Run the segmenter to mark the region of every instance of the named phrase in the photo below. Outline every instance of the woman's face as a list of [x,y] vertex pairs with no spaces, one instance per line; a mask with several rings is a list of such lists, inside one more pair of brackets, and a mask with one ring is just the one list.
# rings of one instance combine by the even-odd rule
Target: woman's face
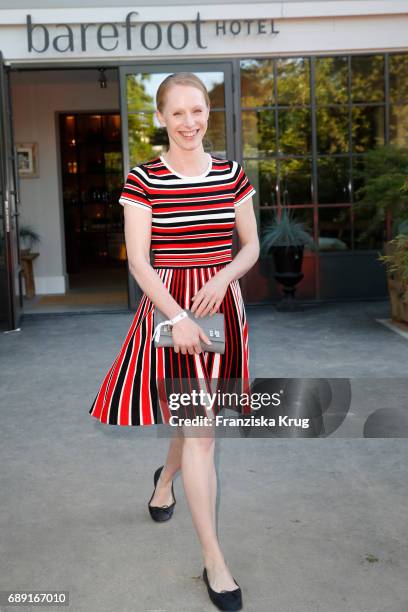
[[203,93],[197,88],[193,86],[176,84],[170,87],[166,94],[165,104],[162,112],[156,111],[157,117],[161,125],[166,127],[170,143],[184,150],[194,150],[202,146],[202,141],[208,127],[209,109],[206,104]]

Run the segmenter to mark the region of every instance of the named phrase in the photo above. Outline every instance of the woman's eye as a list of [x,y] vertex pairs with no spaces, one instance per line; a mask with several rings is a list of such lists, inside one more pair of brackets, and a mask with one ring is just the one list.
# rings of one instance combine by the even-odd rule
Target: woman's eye
[[195,113],[201,113],[201,110],[196,110]]
[[175,112],[174,115],[180,115],[180,113],[179,112]]

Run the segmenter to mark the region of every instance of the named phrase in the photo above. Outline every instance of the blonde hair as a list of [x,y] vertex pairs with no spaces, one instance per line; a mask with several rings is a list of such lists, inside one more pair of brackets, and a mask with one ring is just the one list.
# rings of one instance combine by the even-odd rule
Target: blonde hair
[[160,84],[156,93],[156,107],[162,113],[164,108],[166,99],[166,95],[169,89],[174,85],[187,85],[195,87],[203,93],[207,107],[210,108],[210,99],[206,87],[199,77],[190,72],[181,72],[177,73],[174,73],[166,77]]

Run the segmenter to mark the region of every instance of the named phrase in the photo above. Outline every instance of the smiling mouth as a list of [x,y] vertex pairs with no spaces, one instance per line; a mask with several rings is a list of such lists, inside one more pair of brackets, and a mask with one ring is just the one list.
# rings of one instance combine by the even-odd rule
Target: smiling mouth
[[184,132],[180,131],[180,134],[185,137],[190,138],[194,137],[199,131],[199,129],[191,131],[186,131]]

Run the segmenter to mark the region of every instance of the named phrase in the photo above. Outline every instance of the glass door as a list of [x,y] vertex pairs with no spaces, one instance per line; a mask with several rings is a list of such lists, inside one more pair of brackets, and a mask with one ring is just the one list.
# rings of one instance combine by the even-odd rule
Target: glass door
[[[124,181],[130,168],[144,161],[164,153],[168,149],[167,131],[159,125],[154,115],[156,92],[161,81],[167,76],[175,72],[187,71],[195,73],[205,84],[209,93],[211,104],[209,126],[203,143],[204,149],[216,156],[235,160],[233,97],[232,72],[232,62],[183,63],[179,62],[175,64],[133,64],[120,67],[120,79]],[[136,308],[141,292],[135,280],[129,273],[129,305],[132,310]]]
[[23,300],[22,295],[22,272],[19,243],[19,218],[18,206],[20,202],[16,150],[14,143],[9,75],[0,50],[0,325],[2,329],[12,330],[18,327],[22,313]]

